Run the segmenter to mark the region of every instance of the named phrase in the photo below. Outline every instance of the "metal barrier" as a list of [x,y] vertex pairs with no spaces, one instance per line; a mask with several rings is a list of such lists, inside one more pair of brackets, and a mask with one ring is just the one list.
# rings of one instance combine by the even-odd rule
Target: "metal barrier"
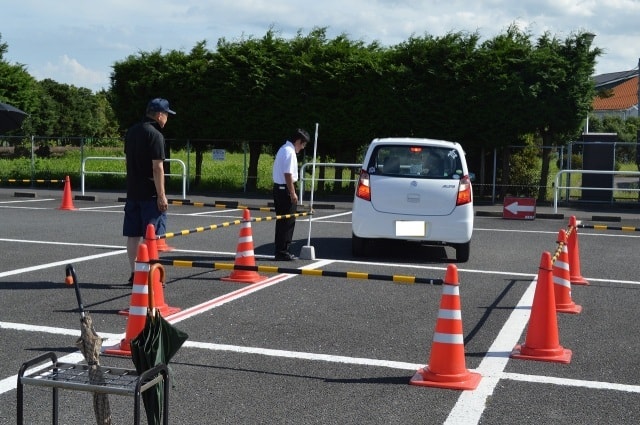
[[[116,171],[86,171],[86,162],[90,160],[111,161],[115,160],[120,161],[126,161],[126,157],[87,157],[83,159],[81,167],[81,192],[83,197],[85,194],[85,175],[92,174],[126,175],[126,172]],[[186,186],[187,180],[186,167],[183,161],[178,159],[165,159],[164,162],[172,162],[179,163],[182,168],[182,174],[165,174],[165,176],[182,176],[182,198],[186,200]]]
[[[315,163],[306,163],[301,166],[299,176],[300,174],[299,197],[299,205],[302,205],[304,191],[305,175],[305,171],[308,166],[314,166],[337,167],[356,168],[360,169],[362,166],[361,162],[357,164],[351,163]],[[357,182],[359,178],[353,179],[331,178],[315,178],[315,181],[338,181],[342,182],[346,181],[351,182]]]
[[608,188],[600,187],[565,186],[560,186],[560,179],[563,174],[596,174],[619,175],[631,176],[640,178],[640,172],[630,171],[614,171],[592,170],[561,170],[556,175],[554,182],[554,213],[557,213],[559,192],[561,189],[568,190],[574,189],[585,190],[623,191],[634,192],[640,192],[640,188],[618,188],[612,187]]

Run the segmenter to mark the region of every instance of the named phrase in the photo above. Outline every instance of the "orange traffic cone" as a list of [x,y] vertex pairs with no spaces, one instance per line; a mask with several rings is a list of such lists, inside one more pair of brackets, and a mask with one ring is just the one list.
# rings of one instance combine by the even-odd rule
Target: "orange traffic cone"
[[[159,311],[160,316],[167,317],[180,311],[182,309],[178,307],[172,307],[167,304],[165,300],[164,294],[165,272],[164,268],[160,268],[161,273],[151,273],[150,278],[152,279],[153,301],[154,308]],[[156,245],[155,228],[152,224],[148,224],[146,230],[144,242],[147,247],[149,262],[160,259],[159,258]],[[122,315],[129,315],[129,309],[127,309],[118,311],[118,313]]]
[[577,222],[575,216],[571,216],[569,222],[568,245],[570,272],[570,280],[572,285],[589,285],[589,282],[581,276],[579,253],[579,249],[577,229]]
[[555,298],[552,284],[551,256],[549,252],[543,252],[541,260],[531,312],[525,344],[516,345],[510,356],[511,358],[566,363],[570,362],[572,354],[571,350],[565,349],[559,344],[559,340],[555,304]]
[[144,328],[146,321],[147,310],[149,306],[148,293],[148,287],[150,266],[147,247],[145,243],[140,243],[138,248],[135,266],[134,278],[129,311],[126,329],[125,337],[118,346],[103,350],[107,354],[121,356],[131,356],[131,348],[130,343]]
[[69,176],[66,175],[64,188],[63,197],[59,210],[78,210],[74,207],[72,197],[70,180]]
[[411,385],[464,390],[472,390],[477,387],[482,375],[466,370],[461,312],[461,308],[459,296],[459,287],[457,267],[451,264],[447,268],[436,326],[428,365],[418,370],[410,380]]
[[158,240],[155,231],[155,226],[152,224],[147,224],[146,231],[144,239],[144,243],[147,245],[149,257],[150,260],[158,260],[159,258],[158,250],[157,245]]
[[552,270],[554,287],[555,306],[557,312],[578,314],[582,311],[582,307],[574,302],[571,297],[571,287],[569,265],[568,251],[566,243],[566,233],[562,228],[559,232],[557,241],[560,245],[560,251],[558,256],[554,262]]
[[[249,210],[245,209],[243,212],[243,222],[241,226],[235,259],[235,265],[248,266],[255,266],[255,260],[251,226],[251,219]],[[236,270],[234,269],[230,276],[220,279],[224,281],[230,281],[244,283],[257,283],[267,278],[260,275],[255,271],[241,270]]]
[[157,251],[162,252],[172,251],[176,248],[169,246],[166,242],[166,238],[158,238],[156,241]]

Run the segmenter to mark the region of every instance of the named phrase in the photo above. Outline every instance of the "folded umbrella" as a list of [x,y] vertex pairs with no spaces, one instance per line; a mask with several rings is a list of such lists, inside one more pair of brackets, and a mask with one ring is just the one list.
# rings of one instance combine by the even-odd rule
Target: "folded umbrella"
[[[77,300],[80,312],[81,320],[81,337],[76,341],[76,345],[82,353],[89,368],[88,372],[90,384],[95,385],[105,384],[104,376],[99,364],[99,357],[103,340],[95,331],[90,315],[84,311],[79,285],[75,271],[72,265],[67,265],[65,270],[66,274],[66,283],[74,285]],[[111,425],[111,416],[109,400],[107,394],[93,392],[93,399],[94,412],[97,425]]]
[[[132,359],[138,375],[160,364],[167,365],[172,358],[188,338],[187,334],[172,325],[160,315],[153,305],[153,276],[156,271],[161,273],[161,281],[164,281],[164,268],[159,264],[153,264],[148,274],[148,288],[149,306],[145,326],[138,336],[132,339],[130,344]],[[149,424],[159,424],[163,405],[161,396],[164,389],[162,381],[152,389],[145,391],[142,396]]]

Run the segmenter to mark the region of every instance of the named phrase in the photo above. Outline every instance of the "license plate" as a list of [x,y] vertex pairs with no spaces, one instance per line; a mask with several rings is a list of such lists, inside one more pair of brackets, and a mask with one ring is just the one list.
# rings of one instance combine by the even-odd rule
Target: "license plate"
[[426,223],[423,221],[395,221],[395,228],[396,236],[400,236],[404,237],[411,236],[417,236],[424,237],[426,233]]

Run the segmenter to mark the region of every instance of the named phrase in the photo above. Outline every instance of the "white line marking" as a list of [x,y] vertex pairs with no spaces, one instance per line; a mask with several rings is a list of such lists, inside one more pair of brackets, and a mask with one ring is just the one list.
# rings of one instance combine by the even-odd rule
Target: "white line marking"
[[466,391],[461,394],[456,404],[444,424],[456,424],[466,425],[478,423],[486,405],[487,400],[493,392],[509,359],[509,355],[518,341],[528,321],[537,279],[533,280],[529,286],[507,320],[476,371],[482,375],[479,386],[473,391]]
[[0,273],[0,278],[28,272],[66,265],[70,263],[75,263],[82,262],[105,257],[126,253],[126,249],[117,251],[94,255],[82,257],[78,257],[61,261],[50,263],[19,269],[12,270],[5,272]]

